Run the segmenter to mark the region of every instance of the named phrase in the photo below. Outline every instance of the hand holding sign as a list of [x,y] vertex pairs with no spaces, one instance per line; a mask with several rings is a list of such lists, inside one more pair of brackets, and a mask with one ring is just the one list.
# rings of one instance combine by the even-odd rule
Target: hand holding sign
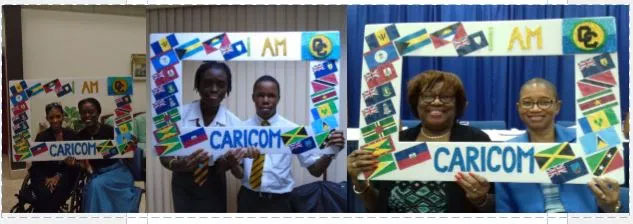
[[326,146],[330,146],[334,147],[338,150],[342,149],[344,147],[345,143],[345,139],[342,132],[337,130],[330,133],[326,140]]
[[465,176],[462,172],[458,172],[455,176],[457,184],[466,192],[466,196],[473,204],[478,205],[486,204],[487,194],[490,189],[490,185],[488,181],[483,177],[474,173],[470,172]]
[[618,182],[614,179],[607,177],[602,178],[598,177],[594,177],[588,184],[589,187],[595,195],[598,205],[603,212],[618,212],[620,205],[619,196],[620,190]]

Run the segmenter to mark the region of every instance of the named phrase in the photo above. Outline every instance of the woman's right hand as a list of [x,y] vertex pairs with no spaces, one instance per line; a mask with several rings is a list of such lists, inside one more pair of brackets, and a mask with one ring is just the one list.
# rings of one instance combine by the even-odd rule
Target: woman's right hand
[[73,167],[78,165],[77,160],[73,157],[66,157],[64,160],[65,165]]
[[377,168],[378,161],[376,156],[371,152],[364,150],[357,149],[348,155],[347,164],[347,169],[348,173],[352,178],[352,180],[357,180],[358,175],[362,172],[367,172],[372,171]]

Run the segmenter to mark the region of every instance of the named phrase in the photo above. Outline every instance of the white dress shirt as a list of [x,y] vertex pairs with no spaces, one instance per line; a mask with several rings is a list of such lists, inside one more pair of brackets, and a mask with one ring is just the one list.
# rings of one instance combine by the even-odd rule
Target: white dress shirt
[[[200,107],[200,102],[197,100],[190,104],[184,105],[182,109],[183,114],[182,118],[183,126],[186,127],[204,127],[204,121]],[[228,110],[225,105],[220,105],[216,115],[212,122],[206,127],[217,127],[238,126],[242,125],[242,121],[238,117]],[[209,166],[211,166],[214,164],[214,160],[210,160]]]
[[[260,188],[259,192],[275,193],[279,194],[291,192],[294,187],[294,180],[291,172],[292,162],[292,154],[265,154],[265,158]],[[298,125],[284,118],[280,114],[275,114],[274,116],[267,120],[271,126],[286,127],[298,127]],[[308,167],[316,162],[321,156],[320,154],[309,153],[311,154],[303,153],[297,155],[297,156],[302,167]],[[256,191],[249,186],[249,181],[253,159],[247,158],[243,159],[244,171],[244,176],[242,180],[242,185],[247,188]],[[262,119],[256,115],[244,122],[244,126],[261,126]]]

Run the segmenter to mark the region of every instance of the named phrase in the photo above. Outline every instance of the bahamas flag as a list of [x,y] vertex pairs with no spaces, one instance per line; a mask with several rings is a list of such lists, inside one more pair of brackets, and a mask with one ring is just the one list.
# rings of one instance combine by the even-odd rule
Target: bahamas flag
[[202,44],[198,38],[196,38],[176,48],[175,49],[179,59],[181,60],[189,57],[203,50],[203,48]]
[[420,30],[396,40],[394,43],[400,55],[404,56],[406,54],[430,44],[431,42],[429,35],[426,29],[422,29]]

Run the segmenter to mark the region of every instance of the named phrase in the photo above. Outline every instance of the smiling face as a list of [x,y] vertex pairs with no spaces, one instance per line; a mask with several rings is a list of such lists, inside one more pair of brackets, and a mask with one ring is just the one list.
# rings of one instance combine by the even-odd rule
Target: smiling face
[[207,70],[200,76],[198,93],[201,99],[201,103],[205,105],[216,107],[220,105],[222,101],[227,95],[228,83],[228,77],[224,70],[216,68],[212,68]]
[[56,131],[61,130],[62,126],[63,118],[63,112],[59,109],[55,107],[54,107],[47,113],[46,118],[46,119],[50,125],[50,128],[54,131]]
[[256,108],[256,112],[259,117],[267,120],[273,116],[276,112],[276,107],[279,101],[279,95],[278,88],[277,84],[272,81],[261,81],[255,86],[253,96],[252,94],[252,99],[255,104]]
[[523,87],[520,93],[520,99],[516,106],[520,117],[529,130],[534,131],[540,131],[553,128],[554,120],[560,109],[560,101],[556,100],[556,95],[553,90],[542,83],[533,83]]
[[438,82],[426,91],[420,93],[417,103],[417,108],[418,116],[421,120],[426,128],[430,130],[439,131],[448,130],[453,124],[456,116],[455,93],[453,89],[443,89],[444,85],[444,82]]
[[93,127],[97,126],[98,122],[98,119],[100,115],[99,111],[97,108],[93,103],[89,102],[85,102],[79,107],[79,111],[81,119],[87,127]]

